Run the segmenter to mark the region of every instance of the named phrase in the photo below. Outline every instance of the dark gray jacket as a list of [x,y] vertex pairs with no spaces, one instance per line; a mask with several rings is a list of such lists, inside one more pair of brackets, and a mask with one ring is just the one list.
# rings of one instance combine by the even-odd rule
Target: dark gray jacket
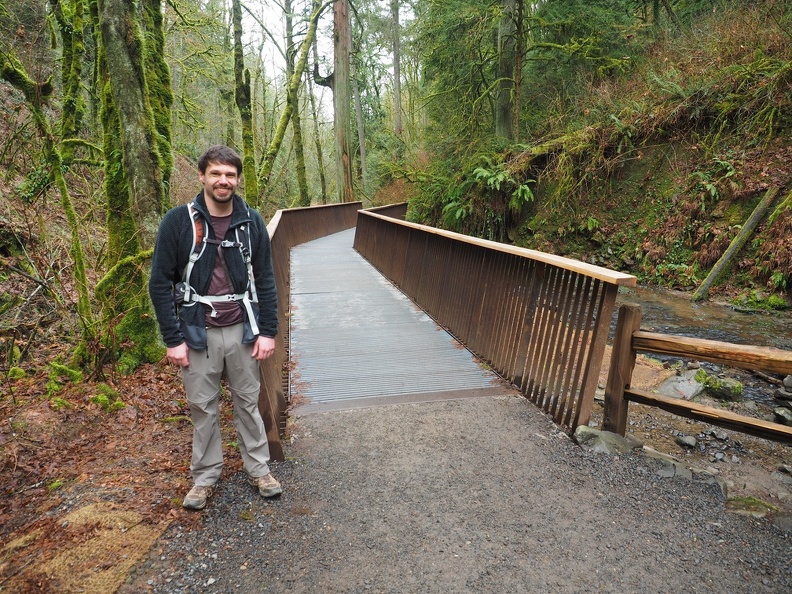
[[[164,343],[169,348],[186,342],[192,349],[206,350],[206,305],[197,303],[189,307],[177,307],[174,298],[173,288],[181,279],[193,247],[193,229],[187,205],[180,205],[168,211],[161,221],[155,245],[149,284],[149,292]],[[277,296],[272,264],[270,240],[263,219],[259,213],[248,206],[241,197],[235,195],[231,223],[224,239],[235,241],[235,229],[244,223],[250,228],[252,266],[259,304],[252,304],[261,336],[274,337],[278,332]],[[215,263],[216,250],[207,248],[192,268],[190,283],[199,295],[206,295]],[[244,293],[247,286],[247,268],[240,250],[235,248],[224,251],[228,271],[235,293]],[[202,191],[195,199],[195,208],[206,221],[207,236],[216,240]],[[243,343],[253,343],[256,338],[245,315]]]

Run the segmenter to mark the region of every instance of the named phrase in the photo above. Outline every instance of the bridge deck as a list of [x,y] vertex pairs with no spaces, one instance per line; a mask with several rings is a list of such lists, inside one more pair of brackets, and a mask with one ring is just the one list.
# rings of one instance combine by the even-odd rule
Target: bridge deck
[[291,289],[290,350],[293,367],[290,385],[293,401],[302,402],[297,408],[301,414],[387,403],[438,400],[503,393],[505,389],[495,374],[481,367],[471,354],[391,284],[353,249],[354,229],[296,246],[291,253]]

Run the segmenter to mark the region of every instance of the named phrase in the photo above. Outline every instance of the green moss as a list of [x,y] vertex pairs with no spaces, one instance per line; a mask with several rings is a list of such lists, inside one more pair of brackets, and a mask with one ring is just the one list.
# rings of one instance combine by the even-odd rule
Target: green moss
[[10,367],[7,376],[9,380],[16,380],[24,378],[26,376],[26,372],[22,368],[16,367]]
[[783,310],[787,309],[791,306],[784,297],[776,294],[769,294],[755,289],[745,294],[741,295],[733,300],[732,303],[739,307],[752,310],[764,311]]
[[119,392],[105,383],[99,383],[96,387],[98,394],[94,395],[91,399],[92,402],[99,405],[104,411],[112,411],[119,410],[125,407],[127,405],[121,400]]
[[731,511],[751,515],[757,517],[762,517],[766,515],[770,512],[777,512],[778,508],[771,504],[753,496],[739,496],[729,498],[726,504],[726,508]]
[[62,479],[57,479],[47,484],[47,491],[50,493],[60,488],[64,485],[65,481]]
[[68,401],[63,398],[59,397],[54,397],[49,400],[49,405],[52,410],[56,411],[60,410],[64,408],[71,408],[72,404]]

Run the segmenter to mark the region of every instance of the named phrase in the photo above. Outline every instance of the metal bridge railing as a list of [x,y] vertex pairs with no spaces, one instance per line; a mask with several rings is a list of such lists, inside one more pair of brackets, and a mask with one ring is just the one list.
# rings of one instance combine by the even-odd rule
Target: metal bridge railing
[[276,350],[274,355],[261,363],[262,383],[259,405],[269,440],[271,457],[275,460],[284,460],[284,455],[280,435],[285,427],[288,389],[288,377],[287,368],[289,360],[288,345],[288,320],[287,315],[290,298],[290,249],[297,245],[354,227],[356,222],[357,212],[361,206],[360,202],[338,204],[281,210],[277,211],[267,227],[271,240],[273,264],[278,295],[279,334],[276,338]]
[[619,285],[636,286],[635,276],[544,253],[479,239],[391,218],[378,212],[359,211],[354,247],[372,264],[441,325],[446,328],[470,350],[539,407],[551,415],[556,423],[571,430],[588,423]]

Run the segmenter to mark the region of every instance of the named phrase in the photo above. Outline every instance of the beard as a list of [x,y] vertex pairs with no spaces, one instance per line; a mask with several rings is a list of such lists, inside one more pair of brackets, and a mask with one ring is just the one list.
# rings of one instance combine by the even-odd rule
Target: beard
[[[224,204],[232,201],[234,194],[234,188],[229,186],[225,187],[213,187],[207,192],[207,196],[214,201],[218,203]],[[222,192],[227,191],[227,195],[218,195],[217,192]]]

